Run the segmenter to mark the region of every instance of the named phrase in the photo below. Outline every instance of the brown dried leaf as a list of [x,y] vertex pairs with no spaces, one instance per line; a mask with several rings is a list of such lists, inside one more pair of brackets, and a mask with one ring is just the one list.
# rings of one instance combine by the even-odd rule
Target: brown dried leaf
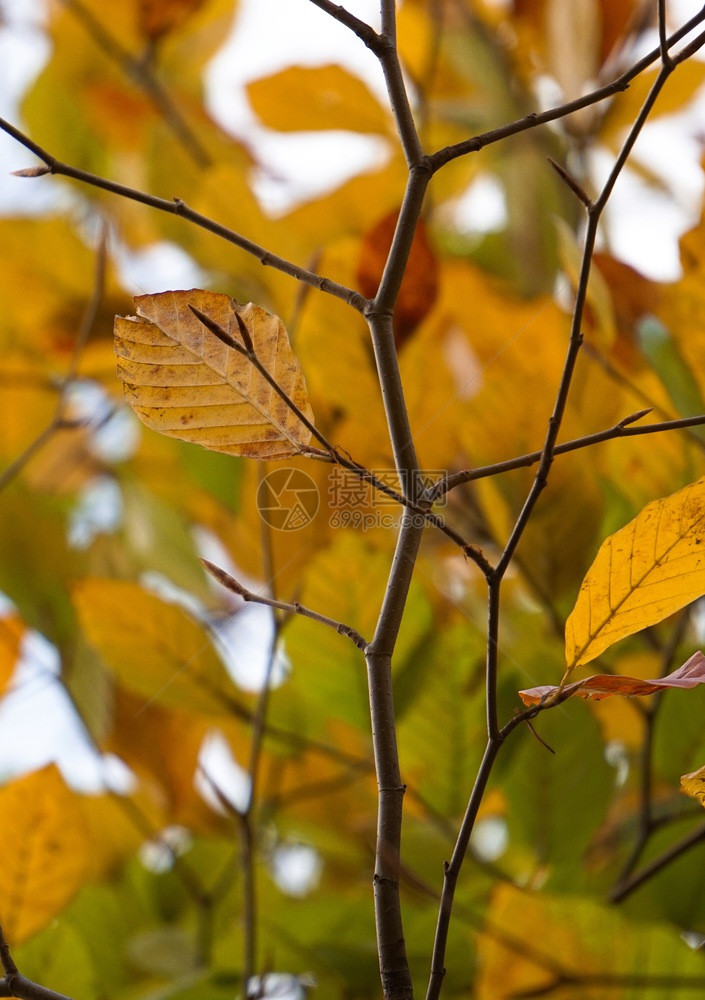
[[242,343],[236,312],[246,325],[259,360],[305,416],[313,421],[302,370],[292,351],[284,325],[278,317],[251,303],[244,306],[224,294],[196,289],[138,296],[134,300],[138,317],[115,317],[115,350],[118,357],[118,372],[126,398],[143,423],[161,433],[197,443],[211,450],[260,459],[282,459],[297,454],[310,440],[310,432],[247,358],[225,344],[191,312],[190,306],[197,308],[227,332],[232,339]]
[[617,695],[624,696],[642,696],[654,694],[669,688],[689,689],[705,682],[705,657],[701,651],[696,651],[681,667],[665,677],[655,680],[647,680],[621,675],[594,675],[588,678],[563,687],[548,685],[539,686],[518,692],[522,700],[527,705],[537,704],[559,693],[561,701],[576,695],[588,699],[599,700]]

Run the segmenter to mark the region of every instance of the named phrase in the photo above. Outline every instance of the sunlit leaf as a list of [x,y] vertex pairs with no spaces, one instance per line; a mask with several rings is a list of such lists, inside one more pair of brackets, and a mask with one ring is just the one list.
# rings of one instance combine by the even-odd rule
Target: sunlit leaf
[[598,700],[616,695],[623,696],[641,696],[655,694],[670,688],[689,689],[705,682],[705,656],[698,650],[680,667],[665,677],[655,680],[649,680],[619,675],[594,675],[588,678],[562,687],[546,685],[520,691],[520,696],[526,705],[536,704],[556,693],[560,694],[562,700],[573,695]]
[[90,644],[97,649],[108,668],[126,689],[141,697],[146,705],[154,701],[161,704],[213,715],[226,714],[236,706],[236,693],[206,631],[182,608],[159,598],[136,584],[127,581],[103,579],[86,579],[75,586],[73,596],[80,623]]
[[318,67],[290,66],[274,75],[257,80],[248,85],[247,91],[254,110],[267,127],[281,131],[344,130],[356,132],[385,134],[389,131],[390,117],[363,82],[339,65],[332,64]]
[[10,943],[21,943],[47,924],[62,911],[85,881],[90,870],[87,858],[91,848],[82,814],[74,795],[65,784],[55,764],[10,782],[0,789],[0,808],[4,817],[0,830],[0,850],[4,859],[0,871],[0,921]]
[[[631,82],[628,89],[614,98],[600,130],[600,138],[615,149],[627,130],[632,124],[656,79],[658,70],[651,70],[641,74]],[[684,110],[693,99],[705,81],[705,64],[699,60],[690,60],[678,68],[678,72],[660,94],[653,111],[652,119],[668,115],[672,115]]]
[[658,622],[693,601],[705,592],[705,563],[703,543],[705,539],[705,480],[700,480],[666,498],[649,503],[629,524],[605,540],[583,582],[574,608],[566,624],[566,658],[568,671],[588,662],[620,639]]
[[220,452],[262,459],[281,459],[295,454],[310,441],[311,432],[250,361],[221,340],[191,312],[189,305],[201,310],[234,340],[242,341],[235,315],[239,314],[249,330],[256,354],[271,376],[308,419],[312,419],[303,375],[290,346],[281,320],[252,303],[243,307],[224,294],[195,290],[138,296],[134,301],[139,317],[115,317],[115,341],[119,372],[126,398],[141,420],[152,429]]

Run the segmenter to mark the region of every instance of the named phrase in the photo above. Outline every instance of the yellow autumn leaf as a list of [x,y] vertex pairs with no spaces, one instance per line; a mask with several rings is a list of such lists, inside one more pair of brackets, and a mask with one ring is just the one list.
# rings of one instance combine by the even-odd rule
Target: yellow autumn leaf
[[89,643],[99,652],[107,667],[125,689],[142,697],[147,705],[155,701],[162,705],[215,715],[237,711],[234,687],[206,631],[179,606],[161,599],[138,585],[128,581],[93,578],[82,581],[74,588],[73,597],[81,626]]
[[391,121],[390,117],[364,83],[341,66],[331,64],[317,67],[291,66],[273,75],[253,81],[247,88],[250,103],[264,125],[275,130],[287,132],[297,131],[344,130],[367,134],[389,132]]
[[[629,88],[615,97],[605,117],[600,130],[600,139],[611,148],[617,148],[624,134],[634,121],[658,75],[658,71],[654,69],[641,74],[631,81]],[[651,120],[681,112],[691,103],[705,82],[705,64],[698,60],[684,62],[678,69],[678,72],[661,93],[650,116]]]
[[283,459],[298,453],[310,440],[311,432],[248,359],[223,342],[191,312],[190,305],[207,315],[233,339],[242,344],[236,312],[247,326],[257,358],[309,421],[313,420],[301,367],[291,349],[285,328],[280,319],[252,303],[243,306],[224,294],[196,289],[138,296],[134,300],[137,316],[115,318],[115,348],[125,396],[139,418],[149,427],[161,433],[195,443],[215,451],[261,459]]
[[90,875],[88,859],[92,846],[77,798],[66,785],[57,767],[52,764],[3,786],[0,790],[0,809],[3,819],[0,829],[0,922],[11,945],[19,944],[47,925],[63,910]]
[[25,627],[21,620],[13,613],[0,617],[0,697],[4,694],[12,678],[21,653],[22,643],[25,632]]
[[670,496],[650,503],[628,524],[604,541],[581,586],[575,606],[566,623],[566,650],[567,672],[589,662],[618,640],[659,622],[705,593],[705,479],[701,479]]
[[705,765],[695,771],[682,775],[680,779],[680,784],[683,792],[696,800],[705,807]]

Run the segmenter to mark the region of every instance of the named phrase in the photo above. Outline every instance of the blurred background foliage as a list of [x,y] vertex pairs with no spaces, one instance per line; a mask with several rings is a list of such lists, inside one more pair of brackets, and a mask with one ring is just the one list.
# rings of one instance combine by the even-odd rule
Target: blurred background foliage
[[[257,969],[266,995],[365,998],[379,995],[370,887],[376,810],[363,658],[346,640],[305,619],[274,622],[267,609],[244,606],[205,577],[199,554],[287,601],[296,599],[371,636],[393,550],[398,510],[371,508],[365,530],[334,523],[329,466],[296,460],[320,490],[319,513],[300,531],[271,531],[259,517],[255,497],[265,469],[156,435],[137,424],[122,402],[112,345],[113,316],[131,313],[133,291],[159,292],[147,264],[131,279],[124,261],[169,243],[181,247],[194,282],[280,314],[304,369],[316,418],[328,437],[372,470],[389,470],[393,462],[366,327],[344,303],[298,284],[204,230],[95,188],[45,178],[12,182],[51,192],[52,209],[0,218],[0,487],[0,664],[5,732],[0,915],[23,974],[83,1000],[126,996],[216,1000],[241,993],[247,924],[256,926]],[[645,864],[703,825],[701,809],[678,792],[678,776],[704,760],[703,691],[670,692],[653,703],[566,704],[535,724],[555,756],[522,728],[511,738],[497,765],[458,890],[444,989],[446,996],[636,997],[651,976],[654,996],[688,997],[704,984],[705,897],[700,890],[705,845],[697,846],[615,906],[605,902],[636,864]],[[204,104],[204,72],[238,21],[233,0],[55,0],[44,11],[50,56],[21,101],[20,122],[40,145],[71,165],[190,206],[284,257],[372,295],[380,278],[407,172],[387,103],[342,65],[291,64],[248,85],[249,104],[263,126],[281,133],[346,132],[376,137],[383,151],[380,163],[315,197],[272,212],[257,193],[258,150],[220,125]],[[546,162],[550,155],[593,193],[641,106],[655,70],[615,97],[452,162],[433,181],[398,306],[395,335],[421,464],[436,475],[540,449],[563,365],[582,229],[579,205]],[[656,42],[654,4],[633,0],[405,1],[399,8],[399,45],[424,147],[429,152],[581,94],[618,76]],[[402,863],[407,942],[415,981],[425,982],[442,875],[484,745],[485,582],[442,535],[428,531],[405,618],[395,664],[402,768],[408,787]],[[703,435],[693,431],[614,441],[561,457],[522,542],[504,591],[500,689],[503,719],[518,707],[517,689],[561,678],[562,626],[599,542],[653,500],[703,475]],[[614,235],[624,220],[608,210],[590,283],[585,340],[562,433],[565,439],[598,431],[647,406],[660,420],[705,410],[705,229],[699,221],[681,239],[681,277],[664,282],[640,273],[614,252]],[[534,473],[526,468],[457,489],[442,514],[492,556],[517,516]],[[605,653],[599,668],[648,678],[669,671],[703,641],[698,605]],[[677,70],[654,111],[655,120],[683,114],[700,94],[705,67],[695,59]],[[639,181],[645,217],[653,200],[678,198],[678,164],[665,176],[638,149],[628,172]],[[274,646],[273,684],[254,784],[252,749],[262,680]],[[254,883],[256,909],[244,902]]]

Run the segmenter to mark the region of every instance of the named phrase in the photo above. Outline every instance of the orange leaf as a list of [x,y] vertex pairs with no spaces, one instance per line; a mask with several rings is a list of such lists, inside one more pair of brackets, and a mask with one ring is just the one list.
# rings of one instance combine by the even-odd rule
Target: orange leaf
[[705,657],[701,651],[696,651],[681,667],[665,677],[655,680],[647,680],[621,675],[595,675],[564,687],[545,685],[523,690],[518,693],[526,705],[538,704],[554,694],[560,694],[561,702],[575,694],[581,697],[599,700],[617,695],[624,696],[641,696],[654,694],[669,688],[689,689],[705,682]]
[[[394,313],[394,325],[395,341],[398,349],[402,347],[433,306],[438,292],[438,262],[428,239],[425,225],[421,219],[417,228]],[[399,213],[395,211],[384,217],[364,236],[358,269],[358,279],[361,291],[366,297],[373,297],[376,293],[393,239]]]
[[75,795],[65,784],[56,766],[52,764],[5,785],[0,791],[0,812],[4,818],[0,830],[0,920],[11,944],[19,944],[47,925],[63,910],[90,875],[88,857],[92,849],[83,815]]
[[11,679],[20,656],[21,646],[25,631],[24,625],[16,615],[11,614],[0,618],[0,696],[4,694]]
[[251,303],[243,307],[225,294],[195,289],[137,296],[134,301],[138,316],[115,318],[115,348],[125,396],[139,418],[149,427],[167,435],[196,443],[212,450],[265,460],[290,457],[310,441],[311,431],[248,359],[226,344],[189,309],[194,306],[235,341],[241,340],[237,318],[249,335],[253,349],[271,377],[310,422],[313,417],[302,372],[280,318]]
[[155,40],[168,33],[178,28],[194,13],[203,5],[204,0],[139,0],[138,7],[138,14],[140,29],[148,38]]

